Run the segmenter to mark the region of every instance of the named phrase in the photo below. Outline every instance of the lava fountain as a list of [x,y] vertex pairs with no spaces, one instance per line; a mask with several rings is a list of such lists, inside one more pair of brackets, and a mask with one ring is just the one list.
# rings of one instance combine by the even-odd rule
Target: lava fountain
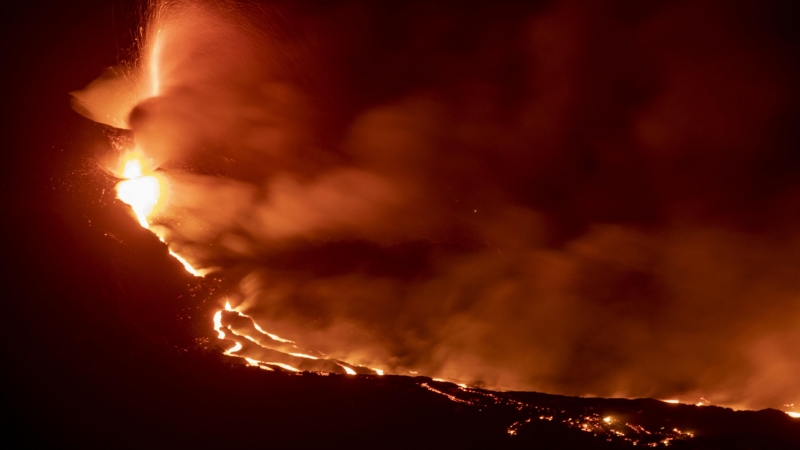
[[165,183],[164,179],[158,176],[151,170],[145,171],[144,166],[146,161],[140,152],[133,152],[125,157],[120,175],[124,180],[118,183],[116,188],[118,198],[131,207],[142,227],[149,228],[148,218],[153,214],[161,198]]
[[[150,230],[149,218],[155,214],[158,206],[163,203],[168,184],[165,176],[153,170],[147,170],[147,160],[141,152],[133,151],[123,157],[123,167],[119,174],[122,179],[116,186],[117,198],[130,206],[141,226]],[[203,276],[205,272],[195,268],[184,258],[170,249],[169,254],[179,261],[190,274],[197,277]],[[162,242],[166,242],[162,237],[157,235]]]
[[[220,340],[232,341],[233,345],[223,352],[227,355],[244,359],[249,365],[268,370],[282,370],[292,372],[303,370],[322,372],[335,372],[352,375],[359,373],[380,375],[384,372],[379,369],[371,369],[329,358],[318,352],[300,349],[294,341],[279,337],[264,330],[250,316],[235,310],[226,300],[224,308],[213,314],[213,326]],[[151,231],[169,247],[169,232],[158,221],[158,214],[169,208],[170,184],[168,171],[159,170],[143,145],[135,144],[132,150],[121,149],[122,155],[113,174],[122,180],[116,186],[117,198],[129,206],[142,227]],[[134,91],[141,92],[142,102],[158,101],[163,92],[162,52],[170,33],[164,33],[159,28],[165,4],[155,4],[148,35],[149,44],[143,46],[141,69],[147,76],[127,75],[132,79],[144,78],[143,82],[133,84]],[[181,255],[169,248],[169,254],[179,261],[190,274],[200,278],[210,271],[195,268]],[[223,315],[231,323],[223,323]]]

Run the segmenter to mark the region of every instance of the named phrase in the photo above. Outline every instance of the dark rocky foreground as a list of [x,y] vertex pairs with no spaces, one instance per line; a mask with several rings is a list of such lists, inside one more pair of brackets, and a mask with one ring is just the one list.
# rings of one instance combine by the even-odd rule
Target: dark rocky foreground
[[[244,365],[237,359],[223,356],[212,340],[195,339],[199,336],[212,336],[211,317],[219,284],[212,279],[199,281],[188,275],[149,232],[140,228],[104,186],[111,185],[89,160],[57,164],[52,171],[68,175],[48,181],[27,180],[26,195],[4,192],[7,209],[4,256],[9,264],[5,274],[4,404],[8,439],[18,448],[547,448],[611,449],[641,447],[760,449],[800,448],[800,421],[778,411],[736,412],[724,408],[666,404],[657,400],[588,399],[532,393],[500,393],[469,389],[420,377],[272,373]],[[90,129],[80,136],[85,140],[97,135]]]
[[264,371],[234,363],[215,352],[179,354],[128,355],[127,364],[108,365],[89,373],[65,373],[57,366],[33,374],[16,393],[13,434],[28,447],[133,448],[369,448],[564,448],[607,449],[641,447],[757,449],[799,448],[800,422],[778,411],[736,412],[725,408],[666,404],[656,400],[587,399],[532,393],[500,393],[468,389],[422,377],[329,375],[313,373],[291,374]]

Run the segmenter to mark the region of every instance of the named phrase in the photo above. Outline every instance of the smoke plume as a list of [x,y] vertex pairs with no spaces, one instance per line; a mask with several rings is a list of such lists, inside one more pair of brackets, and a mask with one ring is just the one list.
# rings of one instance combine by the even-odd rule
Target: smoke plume
[[196,267],[212,268],[229,288],[228,300],[268,330],[336,358],[396,373],[413,372],[492,387],[584,395],[706,398],[715,403],[759,407],[800,401],[800,196],[797,122],[797,67],[784,3],[710,2],[586,2],[563,0],[523,6],[519,1],[456,6],[435,2],[377,5],[369,3],[271,4],[218,1],[154,3],[141,36],[142,58],[118,66],[75,96],[78,109],[98,121],[123,129],[170,181],[166,204],[152,221],[154,230]]

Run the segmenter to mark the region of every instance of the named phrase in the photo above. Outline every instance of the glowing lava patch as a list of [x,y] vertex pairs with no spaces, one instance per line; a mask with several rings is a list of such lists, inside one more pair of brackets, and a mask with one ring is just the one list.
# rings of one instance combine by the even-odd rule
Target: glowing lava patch
[[[117,198],[130,206],[141,226],[150,230],[150,219],[157,211],[157,207],[163,202],[167,189],[166,179],[164,175],[152,169],[141,151],[135,150],[128,153],[122,160],[121,169],[117,171],[117,175],[124,179],[116,185]],[[197,277],[205,276],[205,272],[195,269],[187,260],[170,249],[169,254],[179,261],[184,267],[186,271]],[[166,243],[163,238],[159,237],[161,241]]]
[[117,184],[117,197],[132,208],[141,226],[145,228],[149,228],[148,217],[152,215],[161,197],[162,191],[162,181],[154,174],[146,174],[143,166],[142,159],[135,157],[130,157],[124,164],[121,175],[125,179]]

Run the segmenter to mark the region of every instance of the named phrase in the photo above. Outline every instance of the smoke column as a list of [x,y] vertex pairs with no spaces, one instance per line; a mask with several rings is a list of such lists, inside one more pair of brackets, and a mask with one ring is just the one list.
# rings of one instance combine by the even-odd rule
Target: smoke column
[[453,7],[437,1],[379,6],[367,3],[272,4],[219,1],[153,3],[141,32],[141,58],[121,64],[74,96],[79,112],[118,129],[109,162],[133,142],[170,183],[164,205],[151,220],[151,228],[188,261],[224,280],[230,303],[270,331],[334,358],[395,373],[415,372],[495,388],[536,390],[563,394],[696,399],[702,396],[717,404],[759,408],[800,402],[800,207],[797,66],[786,2],[584,2],[563,0],[523,6],[515,2]]

